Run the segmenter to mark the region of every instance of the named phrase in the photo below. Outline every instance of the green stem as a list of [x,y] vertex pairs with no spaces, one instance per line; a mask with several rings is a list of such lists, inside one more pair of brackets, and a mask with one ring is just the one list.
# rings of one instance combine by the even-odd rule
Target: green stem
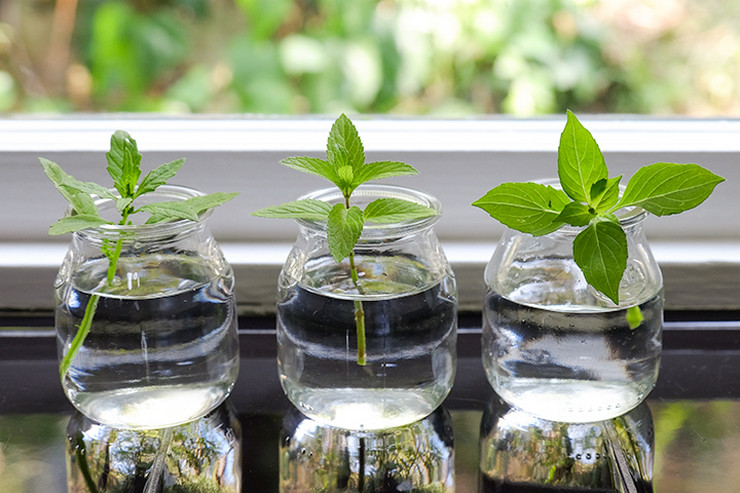
[[[93,294],[87,304],[83,318],[73,339],[67,352],[63,358],[59,368],[60,378],[63,381],[70,368],[72,361],[77,354],[84,341],[89,333],[100,296],[97,294]],[[109,255],[105,250],[104,253],[109,259],[109,264],[107,272],[105,288],[109,287],[113,282],[117,268],[117,263],[122,250],[122,238],[116,242],[116,247],[113,254]],[[127,221],[131,209],[126,209],[122,214],[122,219],[119,225],[124,225]]]
[[[357,336],[357,364],[361,366],[366,366],[366,344],[365,315],[363,305],[361,300],[357,299],[354,302],[354,312]],[[354,252],[350,252],[349,256],[350,272],[351,278],[355,287],[360,295],[364,294],[363,290],[359,283],[359,277],[354,256]],[[349,195],[345,195],[345,208],[350,209]]]

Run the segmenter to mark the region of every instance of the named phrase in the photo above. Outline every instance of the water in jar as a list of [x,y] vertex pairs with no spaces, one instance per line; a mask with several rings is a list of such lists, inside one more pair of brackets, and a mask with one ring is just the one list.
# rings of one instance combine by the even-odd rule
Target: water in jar
[[[288,397],[299,410],[320,423],[355,430],[375,430],[397,427],[422,419],[439,406],[451,388],[455,370],[456,332],[456,304],[445,280],[421,286],[385,281],[381,277],[363,281],[365,296],[361,297],[365,316],[367,347],[367,362],[364,366],[357,364],[357,337],[354,300],[360,296],[351,287],[328,283],[316,288],[295,284],[278,304],[278,356],[281,383]],[[333,277],[331,272],[317,272],[314,277],[326,279]],[[419,272],[410,277],[417,281],[425,277]]]
[[533,305],[515,302],[489,290],[485,299],[483,338],[483,362],[489,380],[498,394],[511,405],[544,419],[569,422],[586,422],[608,419],[625,413],[639,404],[654,386],[658,373],[661,348],[662,306],[662,291],[639,305],[645,320],[634,330],[627,323],[627,308],[608,309],[570,304],[558,305]]
[[110,426],[136,429],[157,428],[184,423],[202,417],[225,400],[234,384],[238,370],[238,344],[233,293],[233,278],[220,276],[204,261],[192,256],[174,255],[149,255],[121,258],[118,263],[119,273],[112,286],[105,282],[108,264],[106,259],[88,262],[60,292],[56,320],[60,348],[66,352],[84,315],[85,309],[94,293],[100,296],[90,331],[63,380],[63,387],[70,401],[86,416]]

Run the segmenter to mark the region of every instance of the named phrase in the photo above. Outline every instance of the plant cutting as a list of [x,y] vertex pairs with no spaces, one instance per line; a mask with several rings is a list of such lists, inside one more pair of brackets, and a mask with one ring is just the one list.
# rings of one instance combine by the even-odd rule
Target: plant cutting
[[[326,160],[309,157],[293,157],[282,160],[282,165],[327,179],[336,185],[342,194],[343,202],[331,205],[326,202],[312,198],[307,198],[257,210],[252,215],[269,218],[283,218],[326,221],[328,245],[332,256],[338,264],[348,258],[351,279],[358,293],[365,294],[355,261],[354,248],[361,235],[365,222],[386,224],[426,218],[437,215],[437,211],[425,205],[393,197],[379,198],[369,203],[363,210],[351,203],[352,193],[362,184],[377,179],[419,174],[417,170],[406,163],[391,161],[365,162],[364,148],[355,126],[347,116],[341,115],[332,126],[327,143]],[[358,344],[357,351],[357,364],[366,365],[365,342],[365,322],[362,301],[356,298],[354,305]]]
[[[107,170],[113,181],[110,189],[96,183],[78,181],[54,162],[40,158],[43,170],[70,205],[67,215],[50,226],[50,235],[74,233],[71,246],[56,282],[57,307],[55,315],[60,347],[60,379],[70,400],[85,414],[107,424],[123,427],[155,427],[178,417],[176,412],[159,424],[152,415],[152,402],[162,402],[163,395],[182,388],[177,386],[188,380],[195,387],[216,376],[202,374],[201,359],[212,359],[211,368],[222,372],[225,386],[214,399],[210,384],[199,390],[209,409],[226,397],[235,377],[235,324],[233,314],[232,274],[207,230],[204,222],[213,208],[233,198],[235,193],[202,194],[194,190],[166,184],[184,164],[183,158],[160,165],[141,178],[141,157],[136,142],[126,131],[116,131],[111,138],[111,147],[107,155]],[[217,362],[213,355],[193,354],[198,338],[194,332],[184,337],[182,332],[190,329],[188,306],[203,308],[194,298],[187,299],[189,293],[197,293],[214,283],[224,286],[211,305],[221,307],[210,314],[216,318],[208,321],[208,310],[199,311],[200,336],[206,336],[208,327],[219,332],[218,343],[228,361]],[[169,364],[177,365],[178,356],[191,366],[192,378],[178,379]],[[169,312],[171,300],[181,296],[181,312]],[[139,370],[135,364],[140,358],[143,365]],[[133,219],[146,216],[136,224]]]
[[[348,428],[376,429],[404,424],[429,414],[448,391],[454,371],[445,356],[436,372],[429,366],[435,351],[447,354],[455,332],[456,291],[451,273],[432,230],[441,209],[437,200],[426,194],[405,188],[368,184],[370,180],[418,174],[410,164],[393,161],[366,162],[363,144],[353,123],[343,114],[332,124],[327,143],[326,160],[314,157],[291,157],[281,161],[282,165],[330,180],[336,187],[313,192],[297,200],[253,212],[260,217],[297,219],[300,229],[299,237],[284,266],[278,284],[278,358],[283,388],[299,409],[321,422]],[[420,367],[416,388],[409,391],[412,374],[402,375],[402,368]],[[352,367],[347,366],[349,346],[353,346]],[[369,418],[357,412],[367,405]],[[423,345],[435,345],[425,354]]]
[[[486,270],[487,302],[484,311],[484,362],[491,382],[504,400],[543,417],[565,421],[602,419],[622,413],[637,405],[654,385],[659,358],[662,317],[662,277],[642,231],[642,222],[648,213],[659,216],[679,213],[700,205],[724,179],[696,164],[657,163],[641,167],[624,186],[620,186],[621,176],[610,177],[603,154],[591,134],[572,112],[568,112],[558,151],[558,181],[533,183],[503,183],[472,203],[509,227]],[[518,344],[510,345],[511,337],[521,337]],[[559,399],[562,407],[545,398]]]

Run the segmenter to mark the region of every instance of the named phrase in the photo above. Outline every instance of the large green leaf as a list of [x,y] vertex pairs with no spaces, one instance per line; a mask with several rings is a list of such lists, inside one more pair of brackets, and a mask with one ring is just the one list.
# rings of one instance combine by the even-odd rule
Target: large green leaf
[[679,213],[697,206],[703,202],[712,192],[715,187],[725,179],[695,164],[656,163],[641,168],[632,176],[619,203],[619,207],[634,206],[639,206],[658,216]]
[[569,201],[565,193],[552,187],[535,183],[504,183],[491,190],[472,204],[484,210],[505,225],[513,229],[535,235],[542,235],[553,231],[561,226],[563,222],[555,220]]
[[626,236],[619,224],[608,220],[594,222],[585,228],[575,239],[573,243],[573,253],[575,262],[581,269],[587,282],[596,289],[611,299],[615,304],[619,304],[619,285],[626,267],[628,252]]
[[562,188],[572,199],[591,204],[591,188],[597,181],[608,178],[608,172],[603,155],[591,133],[581,124],[573,113],[568,111],[566,125],[561,135],[558,153],[558,174]]

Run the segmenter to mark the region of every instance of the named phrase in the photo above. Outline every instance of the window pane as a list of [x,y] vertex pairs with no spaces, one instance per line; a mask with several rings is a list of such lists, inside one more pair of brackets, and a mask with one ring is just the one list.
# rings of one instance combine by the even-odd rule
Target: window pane
[[740,44],[740,3],[721,0],[316,0],[140,0],[134,1],[6,0],[0,3],[0,112],[117,112],[323,114],[349,112],[452,116],[506,113],[521,116],[563,112],[567,108],[580,112],[735,116],[740,114]]

